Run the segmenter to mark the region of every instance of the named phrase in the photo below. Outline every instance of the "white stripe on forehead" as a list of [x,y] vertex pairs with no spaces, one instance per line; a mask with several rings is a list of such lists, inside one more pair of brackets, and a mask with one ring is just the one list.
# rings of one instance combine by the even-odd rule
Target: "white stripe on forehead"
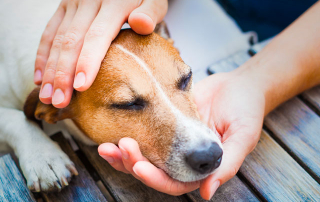
[[151,78],[155,85],[157,89],[161,95],[163,99],[169,106],[172,111],[175,112],[178,110],[171,102],[162,89],[159,83],[153,75],[152,73],[145,62],[136,55],[128,50],[126,49],[122,46],[118,44],[116,44],[116,47],[123,51],[125,53],[132,57],[147,73]]
[[151,78],[161,96],[164,101],[170,108],[172,112],[176,118],[177,123],[177,127],[176,129],[180,135],[181,136],[183,136],[188,139],[190,144],[197,144],[198,134],[202,134],[203,136],[208,135],[209,135],[209,139],[213,140],[219,144],[222,149],[222,145],[221,143],[216,135],[213,135],[207,132],[207,128],[209,130],[204,124],[200,122],[185,116],[180,110],[173,105],[161,87],[160,83],[155,78],[145,62],[136,55],[128,50],[122,46],[118,44],[114,45],[126,54],[132,57],[147,73]]

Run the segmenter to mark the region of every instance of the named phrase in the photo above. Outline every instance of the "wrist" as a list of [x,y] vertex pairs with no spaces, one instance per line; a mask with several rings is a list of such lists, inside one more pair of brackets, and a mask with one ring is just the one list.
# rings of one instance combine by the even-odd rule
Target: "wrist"
[[254,89],[252,96],[257,96],[254,94],[259,94],[259,96],[263,96],[265,106],[264,113],[265,116],[280,104],[285,101],[286,97],[287,97],[286,92],[287,88],[281,87],[281,81],[285,81],[285,78],[278,80],[280,78],[273,75],[277,73],[270,72],[270,68],[264,67],[268,64],[259,62],[249,61],[234,71],[232,72],[235,79],[243,83],[246,88],[250,89]]

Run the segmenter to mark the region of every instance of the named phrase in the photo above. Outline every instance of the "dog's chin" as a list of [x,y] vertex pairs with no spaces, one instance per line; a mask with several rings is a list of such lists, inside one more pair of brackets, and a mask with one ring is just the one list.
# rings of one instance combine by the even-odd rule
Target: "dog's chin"
[[210,175],[214,173],[218,170],[218,168],[209,173],[205,174],[200,174],[190,169],[186,168],[186,169],[181,168],[173,171],[171,170],[165,170],[165,171],[169,176],[178,181],[185,182],[194,182],[202,180],[206,178]]
[[196,175],[192,174],[190,176],[186,176],[179,174],[172,175],[168,174],[174,179],[182,182],[194,182],[202,180],[209,176],[211,174],[199,175],[200,174]]

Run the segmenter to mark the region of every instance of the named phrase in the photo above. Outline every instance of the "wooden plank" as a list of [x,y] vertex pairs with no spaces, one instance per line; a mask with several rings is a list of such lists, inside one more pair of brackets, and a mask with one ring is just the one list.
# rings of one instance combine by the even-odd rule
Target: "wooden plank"
[[273,133],[276,140],[302,165],[320,184],[320,160],[319,156],[320,152],[320,120],[319,116],[315,113],[308,107],[298,98],[294,98],[283,104],[272,112],[265,118],[265,124],[269,130]]
[[72,149],[67,140],[63,137],[62,133],[58,133],[51,138],[58,143],[62,149],[69,157],[74,163],[76,168],[78,171],[79,175],[72,178],[72,179],[68,186],[62,189],[62,191],[57,193],[53,193],[43,194],[45,201],[49,201],[56,202],[54,201],[65,202],[69,202],[74,201],[78,202],[85,201],[107,201],[102,194],[97,186],[94,181],[86,170],[84,166]]
[[98,187],[104,196],[107,200],[109,202],[115,202],[115,201],[107,189],[104,185],[101,180],[97,180],[99,181],[96,181],[96,183]]
[[0,152],[0,157],[1,157],[8,154],[7,152]]
[[217,62],[213,64],[208,67],[208,72],[212,73],[229,72],[237,68],[243,64],[251,58],[250,52],[252,54],[253,54],[257,53],[265,47],[272,39],[273,38],[270,38],[263,41],[252,46],[249,50],[245,50],[237,52],[238,53],[233,54],[228,57]]
[[260,140],[254,151],[249,155],[248,155],[240,169],[240,172],[254,187],[267,201],[320,201],[320,185],[292,158],[288,154],[264,131],[262,131]]
[[[233,201],[242,202],[252,201],[250,202],[259,201],[259,200],[244,184],[244,183],[236,176],[224,184],[220,187],[218,189],[215,194],[210,201],[213,202],[213,201],[226,202]],[[191,201],[196,202],[204,202],[207,200],[202,199],[200,195],[199,190],[196,190],[186,195],[189,197]]]
[[232,55],[213,64],[208,67],[208,72],[212,74],[213,73],[229,72],[235,69],[243,64],[250,59],[251,56],[249,55],[248,51],[244,50],[245,51],[240,51]]
[[124,202],[128,201],[132,202],[149,201],[173,202],[180,201],[185,201],[185,197],[176,197],[161,193],[153,189],[148,187],[132,176],[115,170],[103,159],[99,155],[97,151],[97,147],[93,147],[82,145],[84,144],[79,143],[80,148],[84,153],[95,169],[96,169],[102,180],[109,190],[116,201],[124,201]]
[[0,158],[0,201],[4,202],[19,201],[23,201],[27,202],[31,201],[35,201],[35,200],[32,194],[27,187],[27,186],[24,180],[15,163],[11,157],[10,155],[5,155]]
[[302,92],[302,97],[313,105],[316,109],[320,111],[320,86],[317,86],[313,88],[304,92],[303,94]]

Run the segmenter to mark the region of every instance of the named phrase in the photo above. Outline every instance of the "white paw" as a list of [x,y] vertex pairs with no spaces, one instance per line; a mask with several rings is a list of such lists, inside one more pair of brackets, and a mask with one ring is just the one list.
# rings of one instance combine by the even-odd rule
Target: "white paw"
[[52,144],[46,145],[41,145],[36,148],[30,148],[23,154],[19,156],[19,160],[21,168],[27,181],[27,184],[30,190],[35,192],[46,191],[60,191],[63,187],[68,185],[68,181],[70,181],[72,175],[79,175],[73,163],[66,154],[62,151],[58,145]]

